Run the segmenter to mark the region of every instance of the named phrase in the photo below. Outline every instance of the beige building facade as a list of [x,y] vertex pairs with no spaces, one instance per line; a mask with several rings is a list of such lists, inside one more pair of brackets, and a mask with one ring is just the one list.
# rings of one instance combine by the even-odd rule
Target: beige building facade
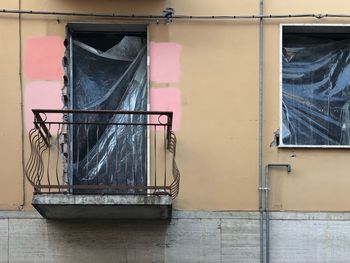
[[[0,78],[2,86],[0,109],[2,113],[0,162],[2,169],[0,177],[0,210],[4,213],[0,219],[0,262],[61,262],[65,254],[68,261],[114,262],[115,255],[121,255],[121,262],[259,262],[259,219],[259,172],[264,173],[266,164],[290,164],[292,169],[289,174],[283,169],[270,169],[270,209],[274,211],[271,232],[271,262],[347,262],[349,238],[341,233],[349,230],[349,201],[350,169],[349,148],[319,148],[279,147],[274,144],[275,132],[281,128],[281,87],[282,25],[335,25],[350,26],[350,17],[330,17],[314,18],[312,14],[350,14],[350,2],[343,0],[333,1],[264,1],[263,15],[311,14],[304,17],[263,18],[263,41],[260,42],[260,19],[255,17],[240,19],[210,19],[211,16],[258,16],[260,12],[259,0],[234,1],[156,0],[145,1],[107,0],[100,1],[64,0],[2,0],[0,6]],[[147,24],[150,53],[150,80],[151,108],[173,111],[176,120],[177,162],[181,174],[180,191],[173,204],[173,220],[169,229],[163,224],[154,227],[163,238],[159,243],[166,244],[175,239],[167,253],[167,245],[150,248],[139,240],[146,236],[149,238],[148,227],[138,223],[140,238],[131,223],[121,228],[113,227],[108,236],[112,245],[118,247],[119,241],[126,245],[112,251],[112,246],[104,245],[102,233],[109,232],[98,223],[88,223],[72,230],[78,237],[82,232],[92,239],[98,231],[96,239],[100,250],[105,248],[107,252],[90,255],[90,259],[69,250],[60,240],[50,240],[51,235],[66,235],[74,227],[66,223],[54,224],[39,217],[31,205],[33,188],[24,176],[25,166],[30,154],[27,123],[32,121],[30,107],[58,108],[61,98],[58,89],[63,87],[63,70],[51,65],[43,69],[37,56],[38,48],[57,43],[57,47],[42,51],[56,57],[64,51],[63,41],[66,37],[66,24],[80,22],[92,24]],[[175,15],[208,16],[208,19],[169,19],[101,18],[77,16],[1,13],[1,9],[52,12],[143,15],[161,16],[167,7],[175,8]],[[28,260],[23,253],[28,238],[40,238],[30,229],[46,229],[40,244],[49,244],[44,251],[32,250],[44,255],[44,259]],[[185,233],[184,244],[199,241],[192,251],[187,251],[178,233]],[[133,250],[128,240],[128,231],[133,231],[138,249]],[[286,243],[288,238],[298,246],[300,254]],[[83,241],[82,236],[73,242],[77,252]],[[42,95],[47,86],[49,98],[35,98],[34,94]],[[259,81],[262,46],[262,86]],[[7,236],[19,240],[16,244],[6,241]],[[58,256],[52,257],[53,247],[58,248]],[[304,235],[307,228],[311,232],[309,241]],[[112,237],[121,234],[123,242]],[[262,127],[261,142],[259,134],[260,123]],[[262,101],[258,89],[262,87]],[[258,155],[260,142],[262,154]],[[40,100],[48,100],[49,105]],[[262,112],[258,108],[262,102]],[[148,250],[150,254],[141,253]]]

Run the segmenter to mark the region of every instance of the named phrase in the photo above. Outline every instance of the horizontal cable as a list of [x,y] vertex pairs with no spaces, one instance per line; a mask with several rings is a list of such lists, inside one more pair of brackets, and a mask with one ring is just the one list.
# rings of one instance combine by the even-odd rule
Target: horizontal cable
[[262,15],[230,15],[218,16],[214,15],[210,16],[186,15],[174,15],[169,17],[158,15],[140,15],[130,14],[104,13],[92,13],[70,12],[59,12],[43,11],[27,10],[5,9],[0,9],[0,14],[18,14],[37,15],[60,16],[88,17],[115,19],[142,20],[152,21],[163,20],[167,21],[180,20],[248,20],[271,19],[277,19],[300,18],[315,18],[319,19],[326,18],[350,18],[350,14],[300,14]]

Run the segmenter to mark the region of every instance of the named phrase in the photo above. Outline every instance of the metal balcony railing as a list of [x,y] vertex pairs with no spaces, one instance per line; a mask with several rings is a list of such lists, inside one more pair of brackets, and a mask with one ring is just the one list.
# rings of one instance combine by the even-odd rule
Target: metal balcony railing
[[29,133],[31,152],[26,166],[25,173],[27,178],[34,188],[34,194],[50,193],[81,194],[116,194],[139,195],[169,195],[174,199],[178,194],[179,190],[180,174],[175,160],[176,152],[176,138],[172,128],[172,112],[117,111],[95,110],[46,110],[34,109],[34,127]]

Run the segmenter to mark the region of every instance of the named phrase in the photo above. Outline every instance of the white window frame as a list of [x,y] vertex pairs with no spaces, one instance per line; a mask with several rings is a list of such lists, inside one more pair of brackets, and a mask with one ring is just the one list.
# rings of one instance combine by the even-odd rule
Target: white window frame
[[283,88],[283,63],[282,59],[283,39],[283,27],[287,26],[289,27],[296,26],[300,27],[305,26],[305,27],[309,26],[316,27],[349,27],[349,34],[350,32],[350,24],[323,24],[303,23],[284,23],[280,25],[280,35],[279,58],[279,129],[280,133],[278,141],[278,148],[311,148],[328,149],[326,148],[333,149],[350,149],[350,145],[289,145],[283,144],[282,134],[283,118],[282,110],[283,110],[282,106]]

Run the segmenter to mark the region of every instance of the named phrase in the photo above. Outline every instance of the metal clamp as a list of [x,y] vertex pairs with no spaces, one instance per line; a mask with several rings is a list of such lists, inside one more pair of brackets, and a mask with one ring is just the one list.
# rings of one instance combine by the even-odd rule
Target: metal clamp
[[168,8],[170,7],[166,8],[167,9],[163,10],[163,15],[166,19],[168,23],[173,21],[172,20],[172,19],[175,13],[175,9],[173,8]]

